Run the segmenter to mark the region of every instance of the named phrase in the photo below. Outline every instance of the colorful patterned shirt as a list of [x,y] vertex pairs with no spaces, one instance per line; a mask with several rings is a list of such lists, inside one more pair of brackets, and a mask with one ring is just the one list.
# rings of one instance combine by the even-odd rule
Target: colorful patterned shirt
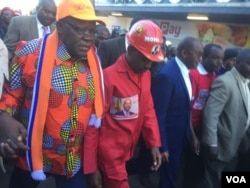
[[[59,41],[57,52],[57,56],[55,60],[52,73],[51,86],[49,98],[49,105],[46,117],[45,127],[43,137],[43,155],[44,171],[54,174],[65,175],[69,177],[74,176],[82,166],[82,147],[83,137],[88,125],[90,115],[93,111],[93,105],[95,96],[93,78],[90,72],[87,60],[80,59],[78,60],[71,58],[64,45]],[[10,79],[9,83],[5,85],[5,90],[3,96],[0,101],[0,109],[4,110],[21,122],[26,128],[28,124],[34,82],[36,73],[36,67],[41,45],[41,38],[27,42],[20,42],[17,47],[16,54],[11,64]],[[17,165],[23,169],[28,169],[27,164],[24,158],[18,158]],[[85,114],[80,116],[79,114]]]

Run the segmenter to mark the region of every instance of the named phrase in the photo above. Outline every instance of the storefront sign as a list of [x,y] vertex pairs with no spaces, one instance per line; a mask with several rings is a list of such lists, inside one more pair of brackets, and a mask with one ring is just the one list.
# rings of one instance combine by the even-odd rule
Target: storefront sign
[[191,36],[199,38],[204,44],[211,43],[215,43],[220,45],[224,47],[250,47],[250,26],[248,25],[223,24],[208,22],[189,22],[173,21],[159,20],[160,26],[164,34],[168,40],[175,39],[180,40],[187,36]]

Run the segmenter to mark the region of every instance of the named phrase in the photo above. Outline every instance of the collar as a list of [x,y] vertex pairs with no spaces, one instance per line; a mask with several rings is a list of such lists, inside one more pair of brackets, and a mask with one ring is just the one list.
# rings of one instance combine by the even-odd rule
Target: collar
[[183,62],[182,62],[176,55],[175,60],[183,75],[188,76],[189,76],[189,70]]
[[[57,50],[57,57],[59,60],[64,62],[65,61],[69,61],[67,60],[71,59],[71,57],[67,50],[65,45],[59,40],[59,42]],[[57,62],[57,64],[59,63],[60,65],[60,62]]]
[[129,43],[127,37],[125,35],[124,39],[125,37],[124,41],[125,39],[125,46],[126,52],[129,45]]
[[232,71],[236,73],[236,74],[239,78],[244,84],[248,84],[250,81],[250,80],[242,76],[234,66],[232,69]]
[[36,15],[36,18],[38,29],[41,29],[43,26],[37,17]]
[[62,43],[63,42],[59,40],[58,44],[57,53],[57,59],[60,61],[56,61],[56,63],[54,64],[58,65],[62,64],[64,62],[68,61],[75,62],[79,60],[80,61],[82,60],[80,59],[75,59],[71,57],[67,50],[65,45]]
[[131,78],[135,78],[140,76],[142,74],[138,74],[134,72],[128,64],[128,61],[127,63],[125,56],[127,55],[123,54],[122,54],[119,59],[121,59],[117,62],[119,63],[116,63],[117,67],[117,71],[120,72],[127,72]]
[[197,67],[198,72],[202,75],[206,75],[209,74],[206,70],[202,64],[203,63],[199,63]]

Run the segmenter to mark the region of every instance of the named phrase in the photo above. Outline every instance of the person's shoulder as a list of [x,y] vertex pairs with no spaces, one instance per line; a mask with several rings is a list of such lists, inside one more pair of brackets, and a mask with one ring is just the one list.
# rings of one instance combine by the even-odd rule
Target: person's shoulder
[[119,83],[120,83],[120,73],[119,71],[116,63],[113,64],[109,66],[104,69],[103,70],[103,74],[105,82],[110,84]]
[[101,42],[101,44],[106,45],[110,45],[122,42],[123,40],[125,43],[125,38],[123,37],[118,37],[120,38],[116,38],[108,39],[106,40]]
[[228,71],[223,74],[219,76],[217,76],[216,80],[220,80],[228,82],[227,80],[228,80],[232,79],[236,77],[237,79],[237,77],[233,71]]
[[189,73],[191,77],[196,77],[201,76],[200,72],[196,69],[190,69]]
[[35,19],[35,16],[31,15],[33,16],[29,16],[21,15],[22,16],[17,16],[12,18],[11,20],[14,22],[22,22],[22,23],[29,20]]
[[117,73],[116,69],[117,71],[116,64],[115,62],[114,64],[113,64],[109,66],[104,69],[103,70],[104,75],[107,76],[111,76],[112,78],[112,76],[116,71]]
[[36,53],[39,54],[40,49],[42,41],[42,39],[33,39],[35,40],[27,41],[21,41],[17,43],[17,45],[15,55],[19,57],[25,56],[27,55]]
[[163,74],[170,75],[175,74],[176,67],[177,65],[175,60],[174,59],[169,61],[168,62],[163,64],[161,69],[159,73],[159,74]]
[[234,75],[231,71],[227,71],[226,73],[220,76],[216,77],[217,78],[213,81],[212,85],[212,89],[216,89],[223,90],[225,89],[229,91],[230,90],[235,90],[236,82],[233,80],[237,80],[237,76]]

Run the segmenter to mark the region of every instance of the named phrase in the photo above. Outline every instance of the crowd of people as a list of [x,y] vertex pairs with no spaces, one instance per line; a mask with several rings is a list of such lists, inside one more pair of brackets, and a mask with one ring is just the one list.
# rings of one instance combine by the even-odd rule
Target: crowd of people
[[[204,45],[197,38],[190,36],[183,38],[176,47],[166,38],[155,20],[141,16],[133,17],[128,30],[119,31],[115,29],[110,33],[104,22],[96,16],[94,8],[90,0],[62,0],[57,7],[54,0],[39,0],[35,15],[26,16],[18,15],[10,8],[2,8],[0,20],[0,161],[0,188],[34,188],[51,176],[53,177],[57,188],[130,188],[128,175],[136,173],[142,185],[152,172],[159,171],[159,188],[219,188],[221,184],[221,175],[223,171],[237,171],[250,170],[249,156],[250,152],[250,92],[249,88],[250,70],[250,49],[246,48],[239,49],[233,48],[224,49],[219,45],[213,43]],[[153,188],[151,184],[143,186]]]

